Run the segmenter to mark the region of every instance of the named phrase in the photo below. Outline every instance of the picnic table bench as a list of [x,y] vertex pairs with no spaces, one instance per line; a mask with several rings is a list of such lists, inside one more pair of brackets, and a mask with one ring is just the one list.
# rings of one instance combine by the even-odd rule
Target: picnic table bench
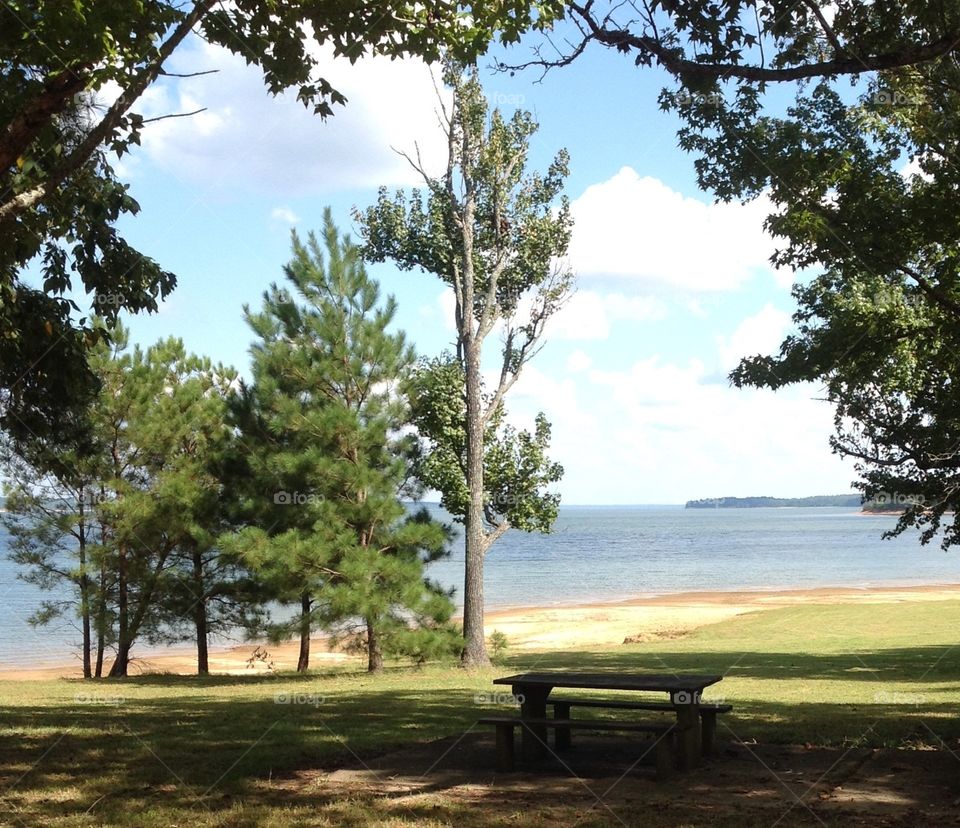
[[[512,764],[513,729],[517,727],[521,730],[522,755],[526,759],[540,759],[547,753],[547,730],[553,728],[558,747],[568,746],[572,729],[615,730],[651,733],[658,736],[657,747],[658,768],[674,753],[679,754],[679,765],[686,770],[698,765],[703,748],[711,745],[716,713],[726,712],[727,705],[701,705],[700,700],[703,689],[722,680],[720,675],[690,675],[635,673],[584,673],[555,671],[521,674],[495,679],[494,684],[509,685],[520,706],[520,718],[488,717],[479,722],[497,727],[498,753],[502,765]],[[569,713],[572,706],[607,707],[618,709],[645,709],[673,712],[677,718],[674,725],[639,722],[571,719]],[[606,691],[667,692],[670,702],[587,699],[560,699],[554,701],[554,718],[547,718],[548,697],[555,687],[571,689],[592,689]],[[704,739],[703,723],[712,717],[708,741]],[[506,745],[509,739],[509,763]]]
[[[677,706],[670,702],[643,701],[639,702],[618,700],[575,698],[550,698],[547,703],[554,708],[554,719],[569,719],[571,707],[632,710],[663,712],[674,712]],[[701,734],[701,754],[706,757],[712,755],[718,714],[730,712],[733,708],[730,704],[705,703],[701,701],[698,706]],[[558,731],[556,742],[558,747],[569,747],[569,731],[566,731],[566,740],[562,740]]]
[[595,721],[551,718],[543,719],[521,719],[513,717],[486,717],[478,720],[478,724],[493,725],[496,729],[497,770],[507,772],[514,770],[514,729],[518,727],[525,728],[553,728],[555,732],[555,744],[559,749],[562,745],[562,737],[566,737],[565,744],[569,747],[569,732],[574,729],[597,731],[633,732],[650,734],[656,737],[650,749],[654,751],[657,775],[661,779],[667,778],[673,771],[677,754],[677,735],[682,731],[677,724],[610,721]]

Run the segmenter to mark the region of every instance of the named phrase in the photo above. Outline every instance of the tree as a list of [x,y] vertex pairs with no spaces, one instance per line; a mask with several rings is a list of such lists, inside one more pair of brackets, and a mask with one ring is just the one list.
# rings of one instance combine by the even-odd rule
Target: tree
[[[164,615],[163,604],[178,583],[174,570],[179,555],[208,551],[219,525],[219,481],[211,472],[212,460],[227,438],[226,403],[235,375],[228,370],[186,352],[181,340],[170,338],[142,351],[138,346],[128,353],[113,352],[97,372],[104,388],[94,408],[109,469],[103,481],[107,495],[97,505],[110,529],[107,547],[107,567],[116,574],[117,653],[109,675],[126,676],[133,646],[142,633],[153,639]],[[206,601],[203,592],[194,595],[195,618],[201,625],[197,637],[203,636]],[[202,661],[207,642],[198,640],[198,653]]]
[[334,640],[366,655],[368,672],[382,672],[385,656],[410,658],[419,663],[430,659],[448,657],[457,651],[460,636],[449,623],[453,610],[450,594],[424,575],[425,566],[448,555],[449,531],[424,509],[410,513],[396,497],[396,479],[385,476],[383,482],[394,486],[392,499],[389,491],[379,492],[372,486],[362,507],[365,515],[358,515],[357,543],[343,555],[338,567],[339,576],[332,581],[324,612],[325,622],[334,632]]
[[[837,412],[833,450],[854,459],[865,499],[893,500],[906,508],[891,536],[917,525],[924,543],[933,540],[941,529],[944,547],[960,542],[957,519],[943,520],[960,506],[954,358],[960,303],[957,281],[956,144],[960,6],[952,2],[878,4],[873,2],[727,3],[690,2],[623,7],[569,4],[579,35],[560,56],[540,54],[526,63],[547,69],[572,62],[593,42],[634,56],[636,65],[665,67],[680,87],[663,91],[660,105],[681,115],[680,147],[695,153],[699,185],[726,200],[766,193],[777,209],[767,220],[767,230],[785,241],[773,262],[800,271],[805,282],[795,287],[797,333],[785,339],[778,355],[746,358],[730,376],[735,384],[777,388],[791,382],[820,381]],[[782,98],[767,97],[771,84],[793,83],[796,102],[781,115]]]
[[[91,353],[90,363],[99,384],[99,392],[85,412],[82,443],[34,445],[31,453],[17,454],[9,440],[4,455],[9,514],[4,518],[12,539],[12,558],[26,568],[22,578],[47,590],[64,582],[74,595],[62,601],[43,603],[33,620],[44,624],[75,606],[81,622],[84,676],[101,676],[106,648],[115,645],[118,653],[110,675],[126,675],[132,646],[141,633],[154,640],[169,634],[163,629],[175,609],[196,621],[201,670],[206,659],[206,607],[210,597],[209,575],[216,557],[209,547],[219,525],[219,484],[211,472],[215,455],[228,437],[224,416],[233,373],[187,354],[179,340],[164,341],[145,351],[128,349],[127,331],[119,327],[113,334],[113,345],[99,344]],[[194,563],[188,601],[175,565],[185,557]],[[221,576],[219,590],[228,590]]]
[[[558,513],[560,496],[547,488],[562,479],[563,467],[547,458],[551,433],[550,424],[542,413],[537,415],[533,433],[507,425],[504,421],[505,410],[502,402],[488,420],[483,439],[484,524],[489,547],[509,528],[548,533]],[[419,458],[419,475],[427,486],[442,493],[442,506],[453,515],[464,516],[469,509],[470,492],[465,473],[467,452],[465,382],[462,365],[448,353],[436,359],[422,361],[410,382],[413,423],[430,448]]]
[[[561,6],[553,3],[535,8],[526,2],[461,6],[444,3],[267,3],[259,0],[171,2],[167,0],[39,3],[9,0],[0,7],[0,323],[0,425],[18,440],[48,440],[63,434],[63,412],[85,404],[95,393],[96,380],[85,364],[86,349],[105,331],[90,324],[67,294],[71,289],[92,295],[93,307],[111,323],[120,311],[151,311],[175,287],[175,276],[132,247],[116,232],[117,219],[140,209],[110,165],[110,153],[123,154],[139,143],[145,119],[134,110],[137,100],[155,81],[168,75],[168,60],[194,32],[260,66],[269,93],[295,89],[299,99],[324,117],[346,99],[317,73],[317,45],[331,45],[335,54],[354,61],[369,51],[392,56],[415,55],[435,61],[445,49],[466,58],[480,54],[495,36],[508,43],[529,27],[546,25]],[[38,262],[43,287],[32,287],[23,270],[32,262]],[[113,103],[99,104],[95,96],[109,84],[119,88]]]
[[919,65],[951,56],[960,48],[960,23],[955,2],[913,0],[889,5],[851,0],[840,2],[773,0],[764,4],[751,0],[730,0],[722,4],[707,0],[677,0],[629,5],[570,2],[564,8],[571,25],[561,47],[552,40],[535,50],[535,58],[522,65],[547,69],[570,64],[593,44],[632,56],[636,66],[660,66],[678,80],[693,87],[725,80],[750,85],[855,75]]
[[[80,651],[84,679],[101,675],[105,632],[103,618],[94,614],[109,589],[109,582],[96,576],[103,539],[103,528],[94,508],[99,490],[94,463],[80,460],[72,451],[60,451],[58,463],[34,464],[12,452],[8,443],[4,448],[2,462],[8,481],[4,486],[4,511],[0,520],[7,533],[10,559],[25,569],[17,577],[46,591],[66,592],[64,597],[42,601],[38,610],[27,620],[34,625],[45,625],[70,612],[79,618],[81,636]],[[98,662],[93,665],[94,631],[97,635]]]
[[[456,358],[461,374],[452,368],[443,374],[462,395],[464,421],[448,433],[440,430],[429,435],[456,460],[445,475],[444,502],[465,525],[464,649],[462,658],[464,665],[488,665],[483,627],[483,560],[492,543],[510,526],[509,516],[521,513],[520,507],[502,512],[492,507],[485,479],[486,438],[501,416],[504,398],[526,365],[540,349],[544,326],[569,295],[573,275],[554,262],[566,252],[571,229],[568,201],[560,195],[568,164],[567,152],[560,151],[545,174],[526,174],[528,143],[538,127],[529,113],[518,111],[508,120],[496,109],[490,116],[476,71],[450,63],[443,76],[453,92],[452,106],[441,113],[449,150],[445,174],[431,179],[417,159],[409,159],[424,179],[425,191],[391,197],[382,189],[377,204],[357,215],[366,244],[364,253],[371,261],[393,260],[402,270],[418,268],[441,278],[455,293]],[[481,375],[483,344],[499,323],[504,331],[496,386],[485,396]],[[535,494],[528,508],[547,510],[517,528],[542,528],[552,522],[553,501]],[[445,393],[443,381],[426,385]],[[462,473],[467,498],[457,487]]]
[[[786,266],[818,269],[813,279],[795,287],[797,332],[783,343],[778,355],[746,358],[731,376],[736,384],[774,387],[806,380],[821,381],[836,409],[834,451],[854,459],[865,498],[897,502],[906,508],[891,536],[917,525],[925,543],[945,529],[941,541],[945,548],[960,541],[956,517],[960,477],[956,384],[960,338],[960,231],[954,206],[960,145],[957,138],[958,70],[950,60],[909,72],[887,73],[866,88],[851,105],[826,84],[819,84],[787,113],[790,121],[766,118],[755,134],[756,145],[765,155],[765,173],[748,163],[715,167],[715,173],[731,193],[766,184],[778,210],[767,223],[785,242],[777,260]],[[902,168],[912,158],[913,170]]]
[[315,624],[353,636],[358,621],[370,671],[382,670],[384,654],[423,653],[444,637],[443,626],[453,610],[448,596],[424,577],[424,565],[446,553],[447,530],[423,513],[409,515],[400,498],[420,493],[411,475],[411,438],[401,436],[409,415],[397,385],[413,365],[414,354],[402,333],[389,333],[397,307],[392,297],[381,305],[378,286],[367,274],[356,247],[338,233],[329,210],[325,211],[323,247],[312,233],[305,244],[293,235],[293,259],[284,270],[290,290],[271,285],[259,314],[246,309],[246,319],[260,340],[253,346],[253,382],[245,391],[237,414],[243,437],[241,446],[249,473],[248,515],[252,523],[229,542],[275,585],[283,599],[301,604],[297,624],[301,641],[298,671],[309,668],[310,634]]
[[132,434],[148,474],[142,493],[150,499],[151,521],[140,517],[134,540],[144,542],[152,532],[156,548],[169,548],[170,554],[153,600],[156,608],[146,615],[144,633],[150,642],[193,639],[197,649],[197,671],[202,675],[209,673],[209,636],[257,629],[262,599],[261,591],[241,562],[224,553],[216,543],[228,520],[221,469],[234,440],[226,417],[236,375],[233,370],[187,353],[181,341],[170,339],[147,350],[146,360],[157,367],[163,389],[148,401],[149,407]]
[[197,649],[197,675],[209,675],[209,645],[211,637],[231,638],[242,632],[251,637],[265,627],[265,613],[263,606],[272,595],[243,562],[216,545],[216,531],[223,528],[220,524],[214,523],[202,528],[200,540],[188,538],[175,550],[156,618],[147,631],[148,641],[159,643],[192,641]]

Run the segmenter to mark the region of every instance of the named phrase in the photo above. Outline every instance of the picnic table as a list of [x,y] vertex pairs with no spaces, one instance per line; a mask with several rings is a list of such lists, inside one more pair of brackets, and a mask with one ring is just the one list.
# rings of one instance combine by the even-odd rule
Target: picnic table
[[[701,694],[705,688],[722,680],[720,675],[659,674],[645,673],[587,673],[554,671],[550,672],[526,673],[494,679],[494,684],[511,686],[513,695],[520,700],[520,719],[544,721],[549,697],[554,688],[583,689],[607,691],[628,691],[638,693],[669,693],[669,702],[642,706],[633,702],[621,705],[628,708],[673,710],[676,716],[681,748],[681,765],[688,769],[698,764],[701,751],[701,735],[700,716]],[[538,724],[521,728],[522,750],[525,758],[532,759],[544,757],[546,750],[546,727]],[[584,701],[585,706],[601,706],[618,707],[617,703]]]

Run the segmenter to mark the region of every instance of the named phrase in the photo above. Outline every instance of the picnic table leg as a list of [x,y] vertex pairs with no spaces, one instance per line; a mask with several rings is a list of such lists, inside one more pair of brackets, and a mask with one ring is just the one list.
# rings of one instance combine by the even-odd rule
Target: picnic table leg
[[690,703],[676,705],[677,722],[681,730],[679,734],[680,750],[680,765],[683,770],[690,770],[698,765],[701,753],[700,734],[699,705]]
[[514,768],[514,741],[513,736],[514,724],[498,724],[496,727],[496,740],[497,770],[503,772],[511,772]]
[[[546,719],[546,704],[547,698],[552,688],[534,687],[519,685],[514,685],[511,690],[515,696],[521,699],[520,709],[521,713],[521,719]],[[521,726],[521,744],[523,759],[528,760],[542,759],[547,753],[546,741],[547,737],[547,728],[543,726],[537,726],[531,727]]]
[[701,731],[701,740],[702,756],[709,757],[713,755],[717,718],[717,711],[714,709],[709,710],[705,709],[701,709],[700,714],[702,724]]
[[[571,730],[568,728],[555,728],[555,745],[558,750],[570,749],[571,744]],[[563,720],[569,720],[571,704],[566,703],[554,702],[554,719]]]
[[668,780],[674,771],[676,760],[677,733],[674,731],[662,736],[655,746],[655,752],[656,772],[658,780],[663,781]]

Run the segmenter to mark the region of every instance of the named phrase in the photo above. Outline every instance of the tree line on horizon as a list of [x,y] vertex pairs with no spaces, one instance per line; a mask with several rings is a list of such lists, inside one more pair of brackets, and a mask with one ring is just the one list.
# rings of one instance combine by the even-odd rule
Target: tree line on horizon
[[863,505],[863,496],[856,494],[844,495],[818,495],[799,498],[782,498],[766,496],[707,498],[690,500],[685,503],[685,508],[692,509],[727,508],[786,507],[854,507]]

